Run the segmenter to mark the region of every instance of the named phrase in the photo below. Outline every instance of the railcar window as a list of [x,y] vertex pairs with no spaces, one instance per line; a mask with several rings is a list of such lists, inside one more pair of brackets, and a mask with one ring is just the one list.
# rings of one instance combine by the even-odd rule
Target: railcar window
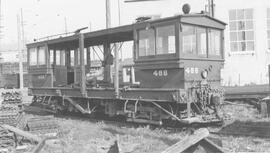
[[60,54],[60,50],[56,50],[56,65],[60,65],[61,55]]
[[54,62],[54,51],[52,50],[50,50],[50,64],[53,64]]
[[38,65],[45,65],[46,63],[45,51],[45,47],[39,47],[38,50]]
[[182,25],[182,43],[183,43],[182,45],[183,53],[194,54],[196,54],[196,27],[192,26],[184,25]]
[[65,56],[66,58],[65,54],[65,50],[61,50],[60,53],[60,57],[61,55],[60,60],[60,65],[65,66]]
[[218,55],[218,56],[220,55],[221,47],[221,31],[219,30],[209,29],[208,34],[208,38],[209,54],[212,55]]
[[157,27],[156,30],[156,38],[157,54],[166,54],[175,53],[175,27],[174,25],[170,25],[170,26]]
[[149,29],[147,30],[140,30],[139,33],[139,56],[144,56],[155,55],[155,36],[154,31],[153,29]]
[[197,38],[196,36],[197,40],[198,50],[198,54],[201,55],[206,56],[207,52],[207,48],[206,43],[207,45],[206,40],[207,40],[206,37],[206,28],[203,28],[197,27],[196,34],[197,32]]
[[74,66],[74,50],[71,50],[70,53],[70,65],[73,66]]
[[85,47],[84,52],[84,64],[87,65],[87,49]]
[[78,54],[77,58],[78,60],[77,61],[77,65],[80,65],[80,52],[78,48],[77,50],[77,56]]
[[36,48],[30,48],[29,51],[29,64],[32,65],[37,65],[37,52]]

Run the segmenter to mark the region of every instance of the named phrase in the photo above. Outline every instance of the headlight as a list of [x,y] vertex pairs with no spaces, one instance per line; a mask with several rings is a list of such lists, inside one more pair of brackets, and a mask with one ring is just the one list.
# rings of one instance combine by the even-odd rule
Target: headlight
[[205,70],[201,72],[201,75],[203,79],[206,79],[208,75],[208,71],[206,70]]

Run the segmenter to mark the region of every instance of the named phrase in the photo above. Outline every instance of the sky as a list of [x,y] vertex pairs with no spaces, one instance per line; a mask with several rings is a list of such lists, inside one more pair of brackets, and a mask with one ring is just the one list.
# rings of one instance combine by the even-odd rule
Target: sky
[[[57,34],[65,32],[65,20],[66,22],[68,32],[74,31],[79,28],[86,27],[84,26],[91,27],[92,31],[106,28],[105,27],[105,0],[1,0],[1,27],[2,25],[1,31],[0,50],[5,49],[7,44],[16,44],[18,39],[17,32],[17,15],[23,14],[24,31],[26,42],[31,42],[35,38],[40,38],[45,36]],[[168,8],[172,8],[172,12],[178,12],[182,4],[191,1],[199,1],[197,0],[168,0],[147,2],[131,3],[124,3],[124,0],[119,0],[120,10],[120,25],[127,24],[134,22],[135,18],[141,15],[149,14],[162,14],[166,16],[165,10]],[[111,0],[111,16],[112,26],[116,26],[119,24],[118,7],[118,0]],[[175,6],[178,2],[180,6]],[[205,0],[200,0],[204,2]]]
[[92,29],[104,28],[105,24],[105,1],[99,0],[2,0],[2,21],[2,26],[4,26],[1,30],[3,35],[1,42],[3,44],[8,43],[12,43],[17,42],[17,15],[23,14],[24,31],[27,42],[32,41],[33,38],[38,38],[50,35],[57,34],[65,32],[65,20],[66,18],[67,30],[72,31],[82,27],[89,26],[91,21]]
[[[18,31],[17,16],[22,17],[23,19],[23,31],[26,44],[32,42],[35,39],[63,33],[65,33],[66,28],[69,33],[83,27],[90,27],[83,32],[105,29],[106,25],[106,6],[105,4],[106,0],[1,0],[1,20],[0,20],[2,28],[0,28],[0,53],[2,58],[6,61],[16,61],[19,59],[14,58],[14,54],[18,49]],[[134,23],[136,18],[140,16],[151,15],[161,15],[161,17],[172,16],[180,13],[183,4],[188,3],[196,4],[196,6],[192,6],[191,12],[199,12],[202,7],[203,9],[207,0],[166,0],[131,3],[125,3],[124,0],[110,0],[111,14],[111,25],[112,27]],[[119,15],[119,10],[120,12],[120,18]]]

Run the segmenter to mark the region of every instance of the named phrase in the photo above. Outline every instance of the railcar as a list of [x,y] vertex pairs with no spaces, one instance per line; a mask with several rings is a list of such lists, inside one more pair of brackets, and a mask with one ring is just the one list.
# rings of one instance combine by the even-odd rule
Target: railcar
[[[175,16],[153,20],[142,21],[127,25],[85,33],[78,31],[67,36],[50,37],[27,44],[29,73],[31,82],[29,89],[29,95],[33,96],[33,105],[37,105],[62,112],[78,112],[83,114],[98,115],[102,114],[109,117],[120,117],[129,122],[156,124],[169,124],[176,122],[185,124],[218,122],[222,120],[219,114],[219,105],[222,101],[222,91],[220,87],[221,78],[220,73],[224,63],[224,31],[226,24],[219,20],[204,14],[184,14]],[[123,65],[119,57],[119,52],[121,44],[127,42],[132,42],[133,64]],[[95,51],[94,46],[99,46],[103,56],[98,67],[91,66],[91,52]],[[99,73],[100,78],[91,78],[92,72]],[[129,51],[122,48],[123,52]]]

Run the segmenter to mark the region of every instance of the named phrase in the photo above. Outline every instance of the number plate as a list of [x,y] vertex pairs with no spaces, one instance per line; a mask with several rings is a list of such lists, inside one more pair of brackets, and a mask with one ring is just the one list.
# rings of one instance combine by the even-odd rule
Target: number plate
[[166,70],[154,70],[153,75],[157,77],[164,77],[168,76],[168,71]]

